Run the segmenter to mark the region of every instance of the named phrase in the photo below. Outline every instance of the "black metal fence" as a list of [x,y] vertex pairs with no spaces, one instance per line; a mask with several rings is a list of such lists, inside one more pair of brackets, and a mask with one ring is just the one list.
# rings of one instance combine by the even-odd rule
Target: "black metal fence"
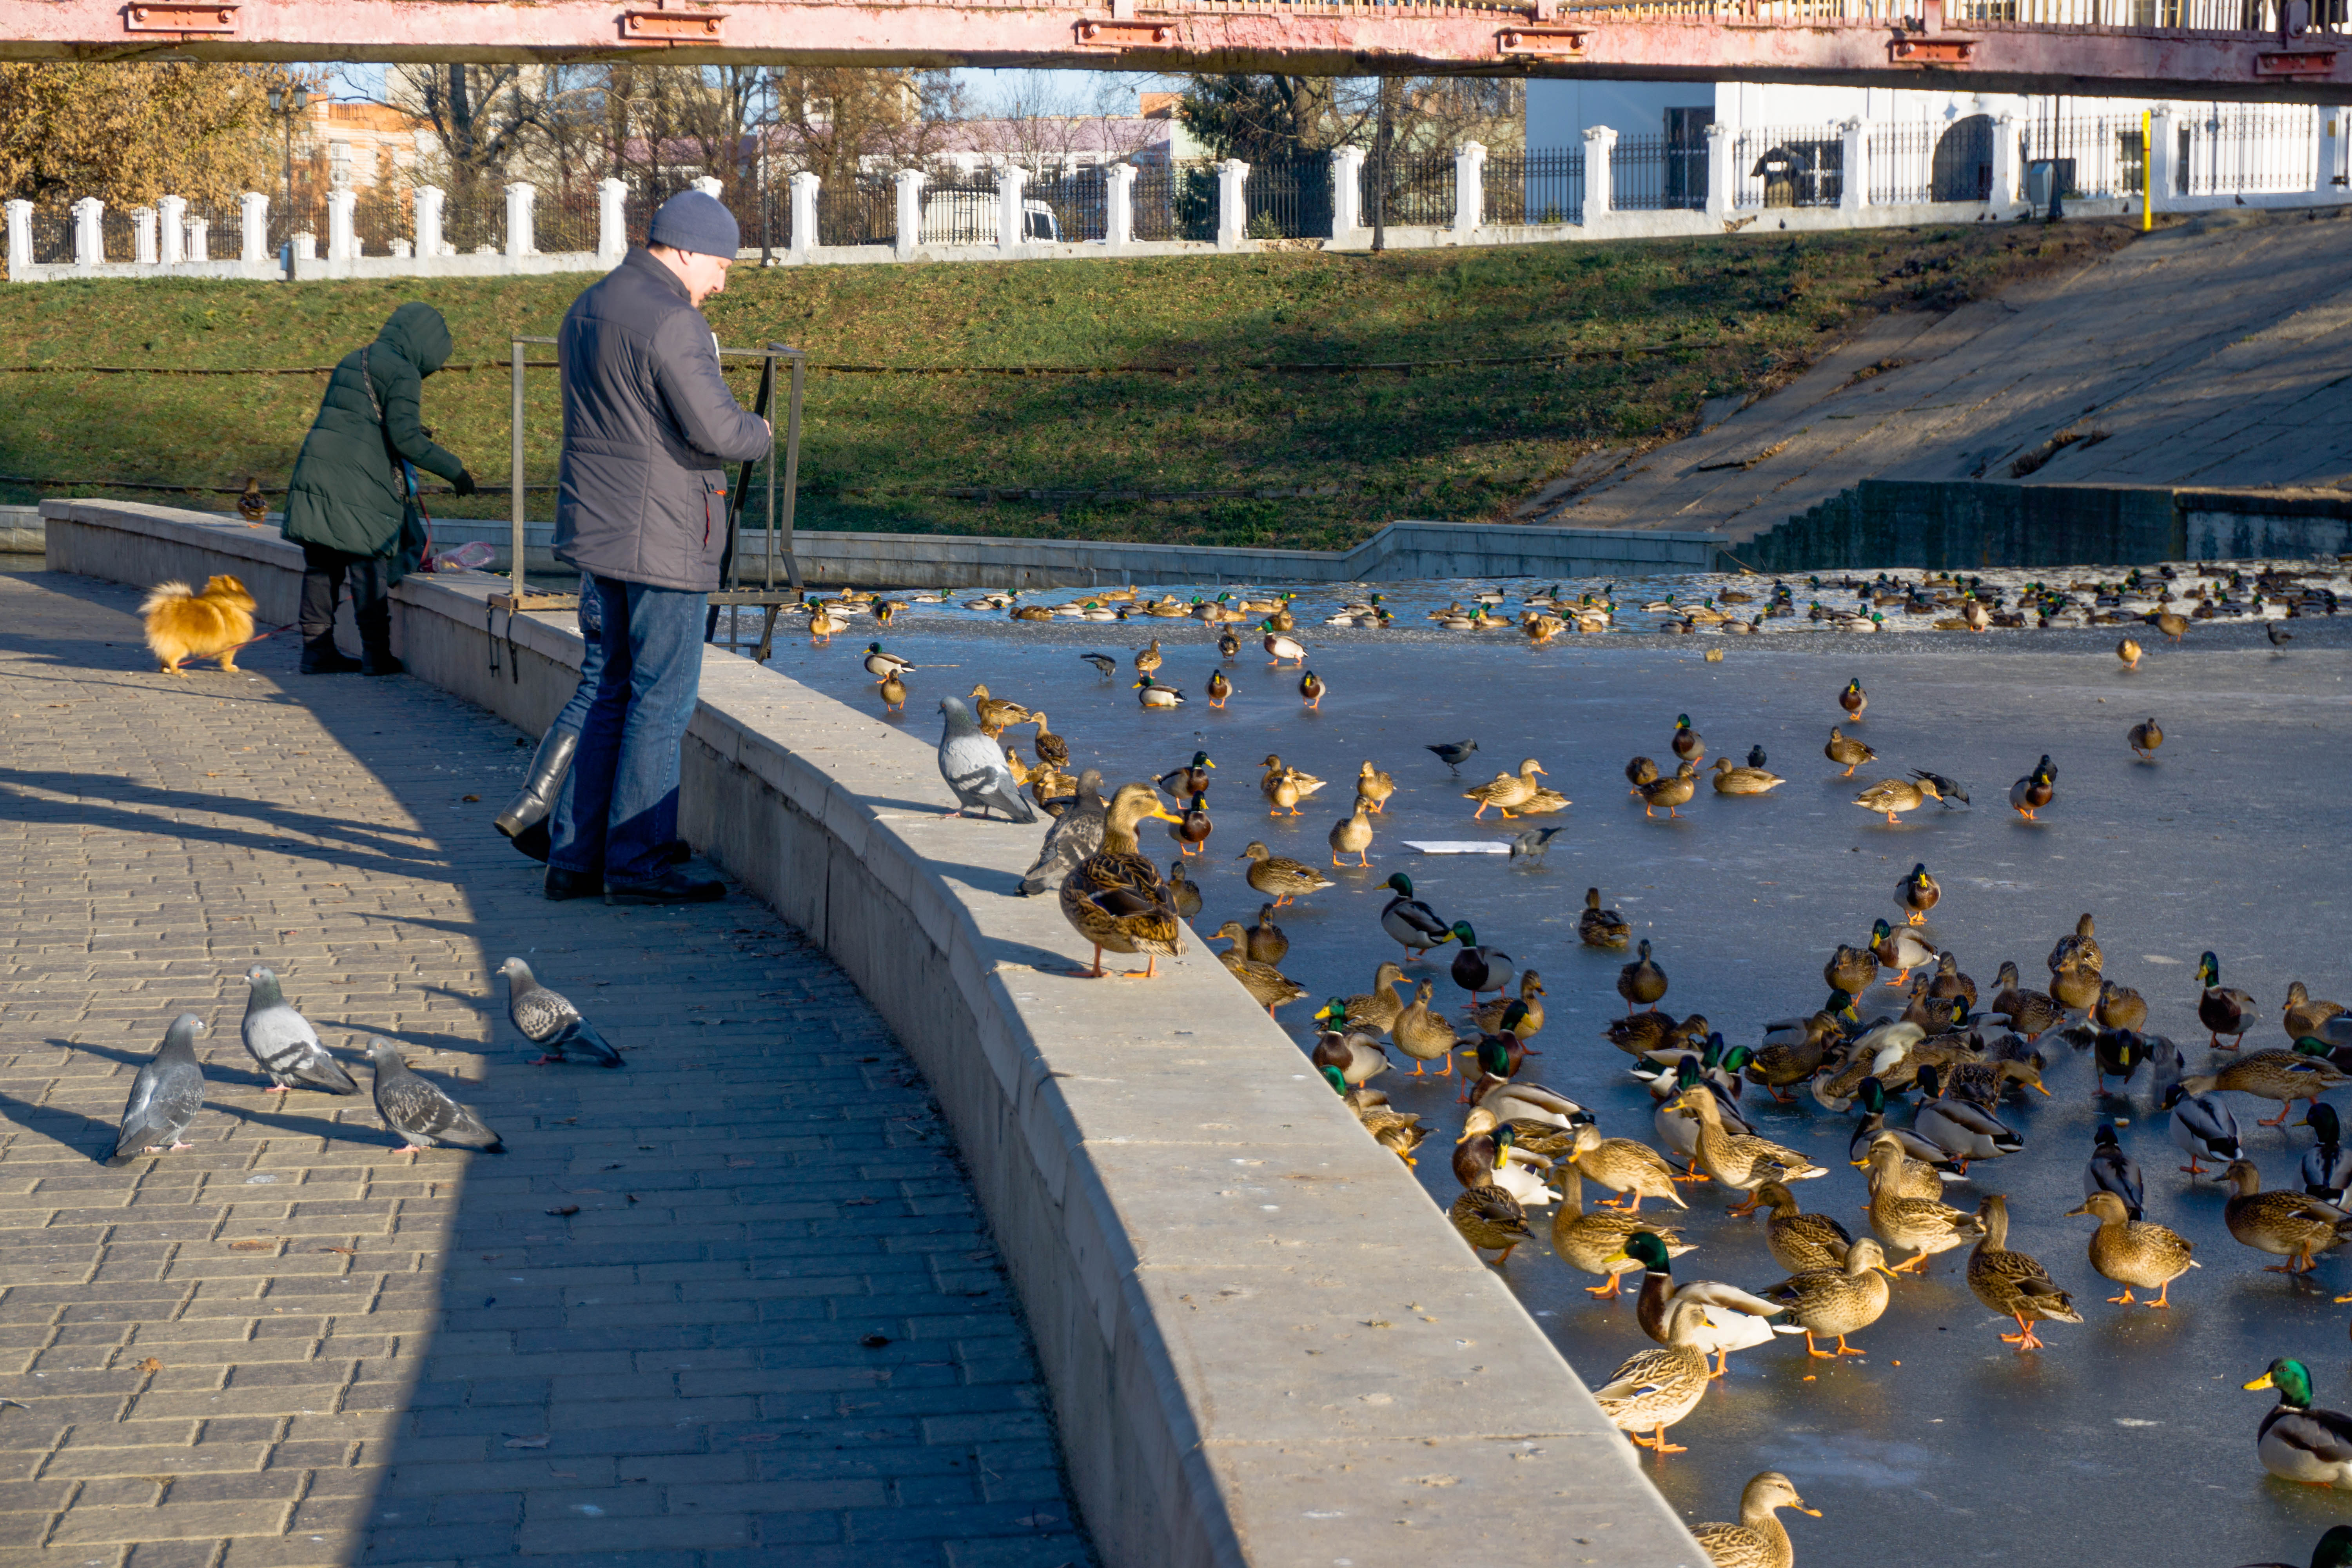
[[2037,165],[2050,163],[2060,199],[2129,196],[2140,191],[2145,176],[2145,153],[2141,125],[2137,116],[2066,119],[2028,125],[2021,134],[2021,162],[2031,188],[2034,185]]
[[1133,237],[1138,240],[1214,240],[1217,218],[1217,186],[1213,165],[1206,161],[1190,160],[1139,166],[1132,195]]
[[2191,195],[2311,191],[2317,177],[2315,115],[2320,111],[2307,105],[2194,105],[2182,113],[2178,123],[2174,175],[2175,194]]
[[1513,153],[1489,153],[1482,171],[1484,220],[1489,225],[1537,225],[1581,224],[1583,216],[1585,180],[1585,153],[1581,147]]
[[593,252],[598,247],[600,233],[599,193],[593,185],[563,189],[542,189],[536,194],[533,213],[533,246],[542,253]]
[[1835,206],[1843,197],[1843,135],[1840,127],[1818,126],[1744,128],[1729,137],[1734,207],[1743,209],[1781,207]]
[[895,245],[897,237],[896,193],[894,184],[862,180],[840,187],[820,186],[817,203],[817,244],[827,247]]
[[940,174],[923,186],[919,243],[929,245],[994,245],[999,243],[1002,197],[994,170],[984,169]]
[[183,213],[184,222],[203,221],[205,225],[205,247],[206,260],[237,260],[242,254],[243,210],[241,202],[232,200],[219,203],[189,202]]
[[1101,241],[1108,237],[1110,165],[1089,165],[1068,171],[1055,178],[1035,183],[1027,188],[1024,199],[1045,203],[1052,216],[1056,237],[1065,242]]
[[1334,212],[1332,166],[1328,156],[1254,164],[1244,184],[1244,235],[1251,239],[1327,237],[1331,235]]
[[1376,197],[1385,193],[1384,223],[1410,226],[1447,226],[1453,223],[1456,207],[1455,161],[1452,153],[1393,153],[1384,161],[1376,155],[1366,159],[1360,177],[1360,220],[1368,228],[1374,222]]
[[1871,125],[1865,131],[1869,172],[1868,201],[1874,205],[1914,205],[1930,200],[1934,128],[1925,121]]
[[1612,153],[1611,205],[1615,211],[1700,210],[1706,206],[1708,155],[1706,142],[1662,136],[1620,137]]

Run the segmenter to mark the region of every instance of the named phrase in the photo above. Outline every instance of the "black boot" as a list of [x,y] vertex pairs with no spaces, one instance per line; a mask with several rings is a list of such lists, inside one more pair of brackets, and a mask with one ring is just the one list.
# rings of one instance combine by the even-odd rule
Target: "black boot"
[[299,668],[301,674],[329,674],[355,672],[362,668],[361,662],[341,653],[335,643],[333,635],[331,631],[304,640]]
[[362,646],[362,674],[372,677],[391,676],[404,673],[404,664],[391,653],[389,633],[390,610],[388,603],[379,601],[361,610],[357,616],[359,631]]
[[551,730],[538,747],[528,776],[518,797],[494,819],[498,830],[509,837],[522,853],[543,862],[547,858],[551,830],[544,825],[556,801],[577,746],[578,731],[568,730]]

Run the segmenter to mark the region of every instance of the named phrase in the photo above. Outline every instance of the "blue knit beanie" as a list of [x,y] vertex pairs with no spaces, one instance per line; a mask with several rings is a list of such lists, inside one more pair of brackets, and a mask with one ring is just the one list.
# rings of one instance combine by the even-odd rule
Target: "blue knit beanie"
[[655,214],[648,230],[648,243],[667,246],[679,250],[734,258],[740,247],[740,226],[730,211],[714,197],[698,189],[688,189],[669,197]]

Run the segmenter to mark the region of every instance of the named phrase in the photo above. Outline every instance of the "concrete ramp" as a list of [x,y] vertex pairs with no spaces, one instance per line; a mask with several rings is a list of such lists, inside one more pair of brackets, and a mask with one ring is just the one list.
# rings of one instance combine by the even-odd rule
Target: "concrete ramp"
[[1736,547],[1869,480],[2221,489],[2326,487],[2352,474],[2351,208],[2285,216],[2229,213],[2158,233],[2086,266],[1937,317],[1900,314],[1881,318],[1792,384],[1681,441],[1627,459],[1595,481],[1532,512],[1529,521],[1588,528],[1720,531]]

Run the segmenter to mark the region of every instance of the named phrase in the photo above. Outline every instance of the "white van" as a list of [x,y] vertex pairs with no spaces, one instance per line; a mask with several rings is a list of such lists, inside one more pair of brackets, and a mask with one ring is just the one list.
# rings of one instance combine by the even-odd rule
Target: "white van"
[[[919,242],[924,244],[993,246],[999,244],[1001,197],[992,190],[950,187],[925,191]],[[1060,243],[1061,237],[1052,208],[1042,200],[1023,201],[1023,242]]]

